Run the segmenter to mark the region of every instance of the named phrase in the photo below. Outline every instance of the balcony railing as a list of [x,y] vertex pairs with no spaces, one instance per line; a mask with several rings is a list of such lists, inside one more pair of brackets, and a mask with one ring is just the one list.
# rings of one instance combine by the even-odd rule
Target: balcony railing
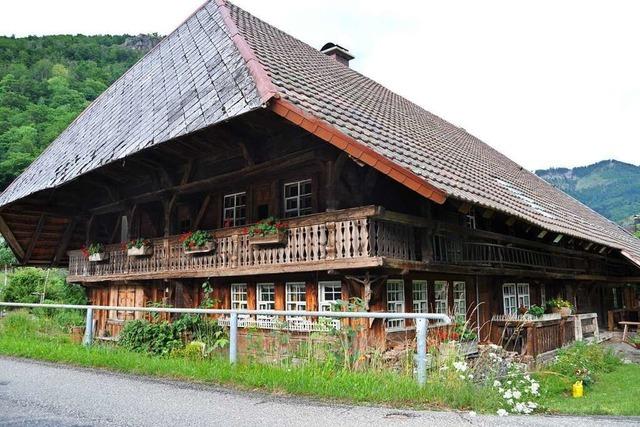
[[212,231],[215,242],[215,251],[200,255],[186,255],[178,235],[162,238],[150,239],[154,254],[140,257],[130,257],[121,244],[107,245],[108,260],[101,262],[90,262],[80,250],[69,251],[69,281],[92,281],[136,278],[145,279],[180,277],[202,277],[247,274],[257,274],[341,268],[371,267],[383,265],[384,259],[411,261],[418,260],[414,227],[378,218],[382,209],[374,206],[363,207],[312,215],[285,221],[288,227],[287,242],[280,246],[262,246],[250,244],[249,236],[240,228],[229,228]]

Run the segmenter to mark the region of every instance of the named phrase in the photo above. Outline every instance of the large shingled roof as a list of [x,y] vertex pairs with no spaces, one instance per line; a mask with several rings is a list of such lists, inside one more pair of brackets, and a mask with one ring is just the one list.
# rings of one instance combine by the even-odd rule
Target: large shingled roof
[[255,109],[275,98],[283,100],[336,129],[387,161],[448,196],[504,212],[554,232],[574,236],[623,250],[627,257],[640,259],[640,241],[613,223],[521,167],[475,137],[394,93],[372,80],[326,56],[319,51],[223,0],[212,0],[203,6],[88,107],[0,197],[0,207],[41,190],[56,187],[85,173],[149,147]]

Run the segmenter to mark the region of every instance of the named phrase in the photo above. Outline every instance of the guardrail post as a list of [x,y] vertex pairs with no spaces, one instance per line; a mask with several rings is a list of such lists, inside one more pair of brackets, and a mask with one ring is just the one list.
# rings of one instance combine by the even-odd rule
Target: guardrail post
[[238,313],[233,311],[230,315],[230,327],[229,336],[230,340],[229,344],[229,359],[230,363],[235,364],[237,361],[237,343],[238,321]]
[[85,334],[83,340],[83,345],[88,347],[92,345],[93,339],[93,308],[88,308],[86,314],[86,319]]
[[427,319],[423,318],[417,318],[416,321],[417,353],[417,379],[419,386],[425,386],[427,377],[426,354],[426,349],[427,347],[426,342],[428,325],[427,324]]

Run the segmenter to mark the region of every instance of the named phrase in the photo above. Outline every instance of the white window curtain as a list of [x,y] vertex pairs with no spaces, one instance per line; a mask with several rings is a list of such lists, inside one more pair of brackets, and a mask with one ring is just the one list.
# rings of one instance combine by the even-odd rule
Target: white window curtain
[[434,281],[435,313],[447,314],[448,308],[448,281]]
[[466,293],[466,283],[461,281],[455,281],[453,285],[454,307],[453,308],[456,321],[466,321],[467,314]]

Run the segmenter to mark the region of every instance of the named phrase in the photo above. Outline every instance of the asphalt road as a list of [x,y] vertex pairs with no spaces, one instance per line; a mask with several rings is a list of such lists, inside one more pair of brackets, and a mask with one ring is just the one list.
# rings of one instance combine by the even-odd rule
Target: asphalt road
[[512,426],[621,426],[640,425],[640,418],[568,417],[548,417],[536,416],[522,417],[472,416],[466,413],[399,410],[381,407],[341,405],[295,398],[237,391],[182,382],[157,380],[86,369],[79,369],[44,363],[0,357],[0,426],[212,426],[216,425],[233,426],[359,426],[396,425],[400,426],[427,425],[449,426],[472,425]]

